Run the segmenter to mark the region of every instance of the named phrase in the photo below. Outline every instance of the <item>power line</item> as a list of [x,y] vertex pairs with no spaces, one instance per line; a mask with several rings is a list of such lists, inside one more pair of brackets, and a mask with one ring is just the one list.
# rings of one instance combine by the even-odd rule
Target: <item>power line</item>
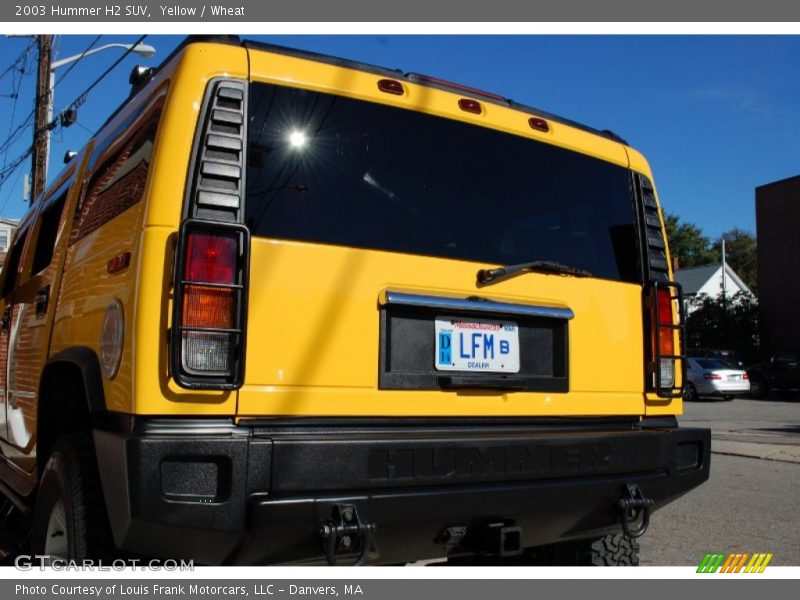
[[[35,107],[27,116],[24,122],[13,131],[8,134],[7,138],[0,146],[0,153],[4,152],[20,138],[31,121],[32,121],[35,114]],[[73,63],[72,63],[61,77],[54,88],[63,81],[66,76],[88,52],[93,47],[94,47],[103,36],[99,34],[81,54],[79,58]],[[27,58],[30,52],[30,48],[34,45],[33,40],[29,45],[28,50],[23,54]],[[11,124],[8,129],[11,130]]]
[[[146,34],[141,36],[124,52],[122,56],[109,66],[101,75],[70,103],[62,110],[58,112],[56,118],[46,125],[42,129],[54,129],[58,124],[61,113],[70,108],[76,108],[85,102],[89,93],[139,45],[149,36]],[[24,160],[30,156],[33,152],[32,144],[25,152],[19,156],[9,165],[0,172],[0,189]],[[28,116],[25,122],[16,129],[11,135],[15,135],[30,122],[34,115],[35,109]],[[0,152],[5,151],[13,142],[10,137],[0,146]]]
[[78,121],[75,121],[74,125],[76,125],[87,132],[92,136],[96,133],[95,132]]
[[13,71],[17,68],[17,64],[24,59],[26,60],[35,42],[35,37],[29,43],[25,50],[20,54],[18,58],[13,61],[0,75],[0,80],[2,80],[8,73]]
[[20,155],[9,165],[0,173],[0,189],[2,186],[11,175],[33,152],[33,145]]
[[8,148],[16,142],[32,120],[35,112],[33,109],[27,116],[24,122],[19,125],[0,146],[0,152],[6,152]]
[[77,59],[72,63],[68,67],[55,84],[54,89],[66,78],[71,71],[86,55],[98,42],[103,36],[102,34],[95,37],[93,41],[85,48]]
[[9,200],[13,194],[17,183],[18,183],[19,179],[23,172],[22,170],[19,170],[15,179],[11,186],[11,188],[3,201],[2,205],[0,205],[0,216],[2,215],[5,208]]
[[[27,60],[28,54],[25,53],[22,68],[18,70],[21,74],[18,80],[15,70],[12,84],[12,95],[14,99],[11,112],[11,116],[9,120],[8,136],[10,137],[15,118],[17,106],[19,99],[19,92],[23,81],[27,73]],[[6,168],[8,153],[4,151],[3,156],[3,164],[0,171]]]
[[70,108],[77,108],[84,103],[89,92],[93,89],[115,68],[128,57],[138,45],[142,43],[148,36],[147,34],[141,36],[113,63],[87,88],[62,110],[59,114]]

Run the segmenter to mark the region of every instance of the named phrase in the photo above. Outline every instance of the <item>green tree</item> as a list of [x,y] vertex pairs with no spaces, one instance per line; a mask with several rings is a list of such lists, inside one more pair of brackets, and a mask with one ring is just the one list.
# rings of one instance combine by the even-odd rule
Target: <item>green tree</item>
[[680,268],[696,266],[717,262],[722,259],[714,257],[709,238],[704,235],[701,228],[692,223],[681,222],[680,218],[675,213],[665,213],[665,224],[671,256],[678,258]]
[[715,348],[732,350],[746,363],[753,363],[759,356],[758,302],[753,296],[742,292],[739,292],[731,298],[724,300],[721,295],[715,298],[703,294],[693,302],[694,309],[686,318],[686,339],[688,348]]
[[713,254],[721,258],[721,240],[725,239],[727,262],[740,277],[750,290],[757,294],[757,245],[755,237],[750,233],[736,227],[723,233],[720,239],[713,243]]

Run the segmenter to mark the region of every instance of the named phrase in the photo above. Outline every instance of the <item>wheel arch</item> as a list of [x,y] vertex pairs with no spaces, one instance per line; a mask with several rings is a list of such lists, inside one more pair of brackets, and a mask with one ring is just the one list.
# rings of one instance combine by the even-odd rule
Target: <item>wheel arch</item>
[[49,359],[42,371],[39,388],[37,418],[37,467],[40,474],[58,438],[65,434],[78,431],[90,430],[93,416],[106,410],[100,367],[96,353],[88,347],[70,347],[59,352]]

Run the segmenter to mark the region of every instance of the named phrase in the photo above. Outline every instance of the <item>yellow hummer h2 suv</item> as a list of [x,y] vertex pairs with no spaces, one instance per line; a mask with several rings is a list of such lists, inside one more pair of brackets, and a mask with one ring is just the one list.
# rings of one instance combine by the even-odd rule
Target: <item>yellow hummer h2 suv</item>
[[21,222],[1,276],[3,425],[0,488],[17,518],[16,531],[33,552],[71,559],[139,555],[192,559],[205,564],[325,563],[387,564],[446,557],[450,563],[533,564],[632,563],[652,512],[708,479],[710,443],[708,430],[678,428],[683,372],[680,288],[673,282],[659,203],[646,160],[620,138],[482,91],[419,75],[233,38],[189,38],[157,69],[136,69],[131,96],[69,163]]

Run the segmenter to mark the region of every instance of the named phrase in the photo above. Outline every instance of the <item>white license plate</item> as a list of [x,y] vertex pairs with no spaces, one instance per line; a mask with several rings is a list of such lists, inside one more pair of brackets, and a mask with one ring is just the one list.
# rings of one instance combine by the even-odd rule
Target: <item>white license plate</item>
[[435,317],[435,369],[447,371],[501,372],[518,373],[520,368],[519,335],[516,322],[453,317]]
[[728,380],[736,381],[741,380],[741,375],[729,375],[728,378]]

